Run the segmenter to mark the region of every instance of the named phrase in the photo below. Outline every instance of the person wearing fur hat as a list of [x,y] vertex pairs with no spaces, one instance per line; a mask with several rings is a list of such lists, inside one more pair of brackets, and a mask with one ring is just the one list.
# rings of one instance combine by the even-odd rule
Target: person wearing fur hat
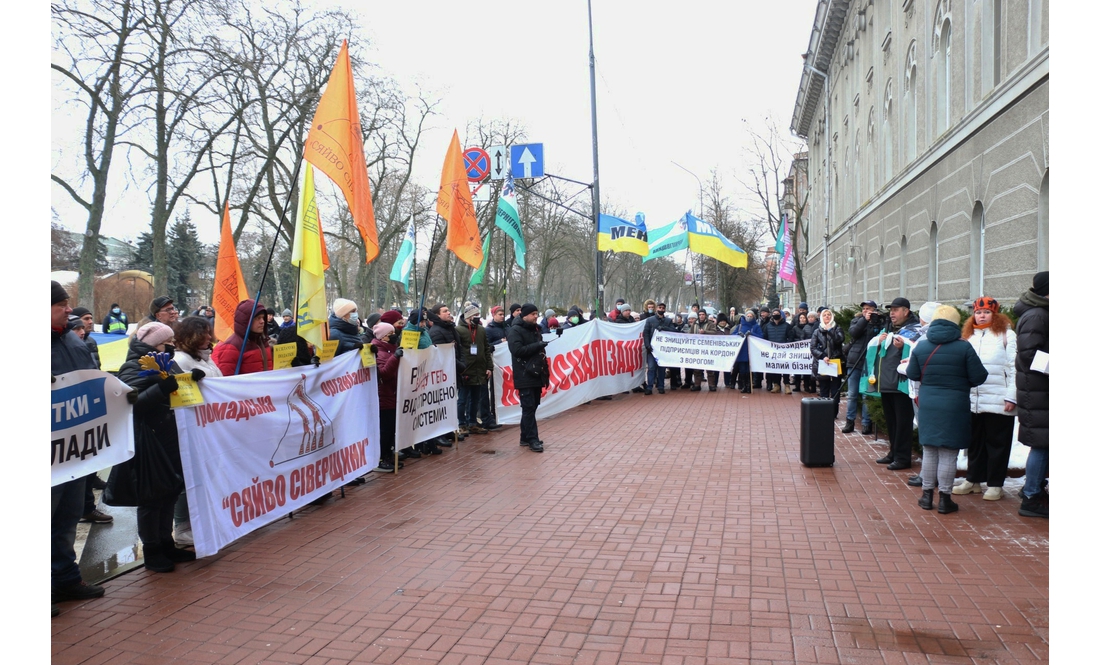
[[917,505],[926,510],[932,510],[934,490],[938,483],[939,493],[938,513],[946,514],[959,510],[951,497],[957,465],[958,451],[968,447],[971,436],[970,391],[986,382],[989,374],[973,346],[962,338],[958,312],[953,306],[941,305],[936,311],[927,333],[912,350],[904,373],[911,380],[920,381],[918,424],[923,452],[922,473],[922,495]]
[[1016,336],[1010,319],[999,311],[999,304],[994,298],[982,297],[973,302],[973,314],[963,325],[962,338],[971,344],[988,373],[986,382],[970,390],[971,430],[966,479],[952,490],[953,494],[962,495],[981,492],[981,482],[987,482],[987,488],[982,499],[994,501],[1002,498],[1004,483],[1007,473],[1015,421],[1016,395],[1015,378]]
[[643,304],[639,320],[644,320],[656,314],[656,302],[652,299],[646,299]]
[[1045,485],[1049,470],[1049,376],[1047,372],[1030,369],[1038,352],[1049,353],[1049,271],[1042,271],[1033,276],[1033,287],[1022,294],[1014,307],[1017,320],[1016,390],[1019,424],[1019,442],[1030,447],[1025,467],[1025,482],[1020,494],[1023,499],[1019,512],[1021,516],[1047,518],[1049,513]]
[[[174,330],[166,323],[153,322],[142,325],[131,339],[127,359],[119,369],[118,378],[138,392],[133,412],[135,428],[135,446],[138,451],[158,448],[166,454],[171,470],[179,479],[174,486],[157,487],[152,495],[138,497],[137,512],[138,534],[143,543],[145,568],[154,572],[164,573],[173,571],[176,563],[194,561],[195,553],[178,547],[173,534],[175,505],[184,485],[175,415],[170,406],[170,396],[179,387],[175,375],[185,373],[174,360],[170,360],[164,376],[159,372],[147,373],[141,365],[141,359],[146,355],[164,353],[174,355]],[[195,367],[190,373],[193,380],[198,381],[205,377],[205,372]],[[143,473],[144,465],[135,463],[132,468],[133,473]],[[109,486],[117,481],[113,470]],[[256,319],[262,324],[262,316]]]
[[[460,346],[464,355],[465,371],[459,375],[459,387],[458,408],[460,433],[473,434],[485,434],[489,431],[478,423],[478,413],[481,409],[483,392],[492,373],[492,350],[486,339],[485,328],[480,325],[480,308],[476,305],[470,304],[464,307],[461,320],[456,328]],[[483,423],[490,419],[488,413],[481,413]]]
[[522,412],[520,426],[520,445],[527,447],[534,452],[543,452],[544,443],[539,437],[536,416],[536,412],[541,400],[542,389],[549,386],[549,370],[545,350],[548,343],[543,341],[537,325],[538,307],[531,303],[525,303],[521,309],[521,316],[517,323],[510,327],[507,334],[509,349],[512,356],[513,385],[519,393]]
[[339,356],[344,353],[361,349],[365,343],[360,334],[360,325],[357,306],[353,300],[338,298],[333,301],[333,311],[329,318],[329,338],[339,341],[335,355]]
[[[272,359],[272,351],[265,333],[266,308],[252,299],[248,299],[239,303],[234,313],[233,324],[233,334],[216,346],[212,354],[212,359],[226,377],[269,370],[273,368]],[[238,360],[241,366],[238,371]]]

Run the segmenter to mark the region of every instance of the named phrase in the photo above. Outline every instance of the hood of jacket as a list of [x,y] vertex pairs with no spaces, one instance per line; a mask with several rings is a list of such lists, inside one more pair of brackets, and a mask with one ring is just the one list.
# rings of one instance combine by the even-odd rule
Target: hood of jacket
[[961,339],[961,330],[959,325],[945,319],[939,319],[932,321],[924,338],[934,344],[944,344]]
[[1037,294],[1032,290],[1028,288],[1021,296],[1013,308],[1014,314],[1019,318],[1024,312],[1035,307],[1049,309],[1049,299]]
[[257,315],[266,314],[266,308],[260,303],[255,304],[255,316],[252,312],[255,301],[252,299],[247,299],[239,303],[234,313],[233,322],[234,333],[243,339],[247,337],[252,319]]

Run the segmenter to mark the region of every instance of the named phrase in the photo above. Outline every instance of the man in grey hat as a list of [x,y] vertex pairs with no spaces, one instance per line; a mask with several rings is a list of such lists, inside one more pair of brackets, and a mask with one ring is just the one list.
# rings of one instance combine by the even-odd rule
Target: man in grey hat
[[[903,386],[897,368],[903,358],[909,355],[904,349],[907,340],[915,344],[921,336],[919,318],[910,310],[910,303],[905,297],[897,297],[889,305],[890,325],[879,336],[880,343],[887,344],[876,379],[885,418],[887,422],[891,448],[889,454],[875,461],[886,465],[889,470],[911,469],[914,412],[913,403],[907,388]],[[888,342],[888,335],[894,336]]]

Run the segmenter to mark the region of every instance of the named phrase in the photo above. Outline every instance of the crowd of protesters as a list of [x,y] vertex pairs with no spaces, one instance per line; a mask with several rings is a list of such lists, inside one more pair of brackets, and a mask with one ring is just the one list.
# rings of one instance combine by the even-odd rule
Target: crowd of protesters
[[[813,394],[833,400],[836,420],[846,384],[847,405],[841,433],[853,433],[858,419],[863,436],[874,432],[865,396],[879,397],[888,427],[889,452],[877,461],[893,471],[912,468],[914,415],[918,419],[923,456],[921,471],[908,482],[923,489],[918,506],[932,510],[934,489],[939,489],[939,513],[959,510],[951,495],[982,493],[990,501],[1002,499],[1016,417],[1020,428],[1019,440],[1030,447],[1019,515],[1047,518],[1048,432],[1048,374],[1032,368],[1038,353],[1048,354],[1048,273],[1042,272],[1015,305],[1016,331],[996,300],[984,296],[973,302],[973,315],[961,323],[957,309],[929,301],[915,313],[906,297],[897,297],[882,311],[874,300],[864,301],[845,331],[827,306],[812,312],[805,301],[794,312],[764,307],[713,313],[694,304],[688,312],[669,314],[665,303],[646,300],[637,315],[623,298],[603,318],[622,325],[641,321],[646,357],[645,382],[636,392],[666,394],[666,389],[717,392],[720,372],[660,366],[652,351],[653,337],[658,332],[755,337],[778,343],[808,340],[813,361],[811,376],[751,372],[747,344],[742,345],[732,372],[722,372],[723,387],[740,393]],[[530,303],[491,307],[487,323],[478,304],[465,302],[456,316],[445,303],[409,312],[379,310],[362,319],[355,301],[337,297],[328,320],[328,337],[338,341],[336,356],[370,346],[377,358],[381,459],[375,473],[393,473],[406,459],[440,455],[457,440],[498,430],[493,382],[493,348],[507,343],[522,412],[518,443],[534,452],[544,452],[535,415],[550,376],[543,335],[563,333],[595,318],[574,306],[563,317]],[[178,438],[168,399],[182,373],[194,380],[273,370],[273,345],[296,343],[292,366],[318,365],[320,352],[299,335],[290,309],[277,312],[250,298],[236,306],[231,337],[214,344],[214,310],[205,305],[183,319],[169,296],[158,296],[131,335],[127,357],[118,376],[134,390],[127,396],[134,407],[135,437],[163,452],[169,470],[182,480],[135,504],[146,569],[169,573],[177,562],[194,560]],[[405,352],[399,345],[403,331],[419,331],[417,348],[453,343],[458,381],[458,429],[450,435],[430,438],[395,452],[397,372]],[[110,523],[114,518],[96,506],[93,490],[105,487],[96,474],[52,488],[52,602],[102,597],[103,587],[83,583],[73,550],[77,522]],[[52,282],[52,375],[100,367],[92,314],[85,308],[70,309],[64,287]],[[172,363],[164,376],[142,374],[138,362],[148,354],[167,354]],[[101,329],[106,334],[127,334],[129,318],[113,303]],[[960,449],[968,449],[967,477],[955,483],[957,457]]]

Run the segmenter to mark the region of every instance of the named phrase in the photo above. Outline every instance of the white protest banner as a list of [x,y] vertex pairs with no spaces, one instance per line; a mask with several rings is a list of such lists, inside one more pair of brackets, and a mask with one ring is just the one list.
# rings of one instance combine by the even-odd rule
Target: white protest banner
[[56,376],[51,395],[51,487],[82,477],[128,460],[135,455],[132,409],[126,398],[131,389],[111,374],[96,370],[80,370]]
[[756,372],[779,374],[804,375],[812,375],[813,359],[810,352],[810,339],[788,343],[777,343],[750,336],[748,357],[751,371]]
[[[539,419],[550,417],[596,398],[623,392],[641,385],[645,377],[644,348],[642,338],[643,323],[615,324],[597,320],[568,329],[551,341],[545,349],[550,367],[550,386],[544,389],[537,415]],[[521,416],[519,394],[512,381],[512,359],[507,343],[502,343],[494,349],[494,378],[497,402],[497,419],[499,424],[518,424]]]
[[209,556],[235,540],[288,514],[327,492],[377,467],[380,456],[376,368],[362,368],[360,353],[345,353],[318,367],[306,366],[229,377],[207,378],[200,382],[205,404],[175,410],[189,508],[197,556]]
[[662,332],[655,332],[652,342],[653,354],[660,367],[686,367],[684,368],[728,372],[732,370],[744,338],[739,335],[708,335]]
[[457,396],[454,343],[420,349],[406,349],[398,368],[395,450],[401,450],[433,437],[449,434],[458,428]]

